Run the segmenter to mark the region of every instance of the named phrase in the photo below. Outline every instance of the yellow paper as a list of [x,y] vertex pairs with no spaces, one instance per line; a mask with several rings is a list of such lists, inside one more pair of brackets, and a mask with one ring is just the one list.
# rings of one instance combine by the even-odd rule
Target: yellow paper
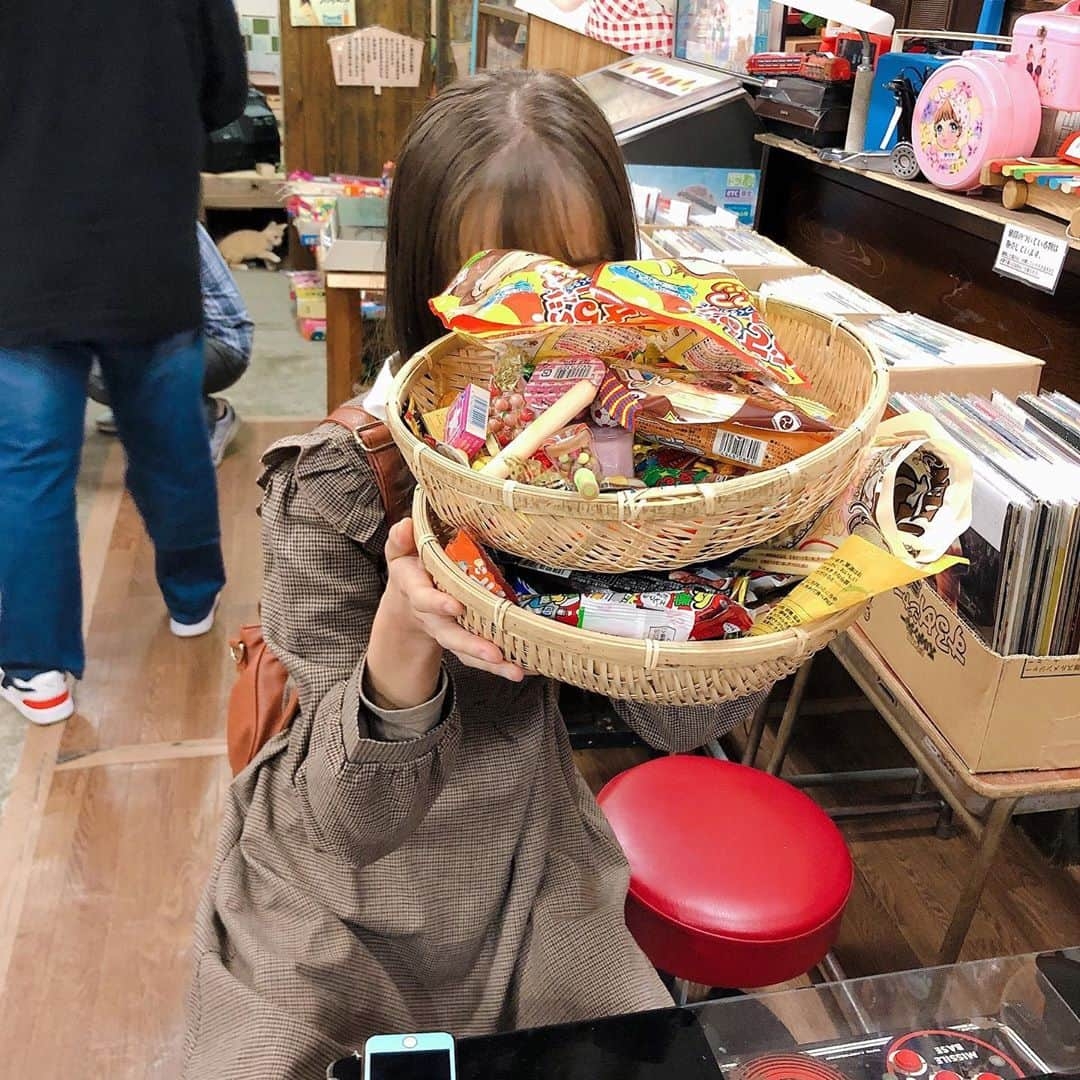
[[792,629],[861,604],[879,594],[941,572],[967,560],[953,556],[945,556],[930,564],[916,565],[899,558],[856,535],[847,537],[832,555],[753,626],[749,633],[753,636]]

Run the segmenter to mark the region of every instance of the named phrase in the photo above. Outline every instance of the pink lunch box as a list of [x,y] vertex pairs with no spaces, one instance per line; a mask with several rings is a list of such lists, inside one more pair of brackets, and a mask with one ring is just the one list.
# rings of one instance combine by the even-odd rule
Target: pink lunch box
[[1080,111],[1080,0],[1071,1],[1055,11],[1029,13],[1017,19],[1013,32],[1012,52],[1022,57],[1025,70],[1035,83],[1043,107],[1063,111]]
[[915,154],[924,175],[942,189],[967,191],[979,185],[982,165],[995,158],[1031,155],[1038,139],[1041,117],[1038,93],[1019,55],[973,50],[937,69],[926,81],[917,99],[912,134]]

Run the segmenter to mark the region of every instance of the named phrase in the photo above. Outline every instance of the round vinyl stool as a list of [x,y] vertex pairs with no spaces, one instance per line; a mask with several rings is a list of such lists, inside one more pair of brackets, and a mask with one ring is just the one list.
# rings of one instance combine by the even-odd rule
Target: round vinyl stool
[[810,798],[783,781],[755,769],[706,757],[671,755],[634,767],[611,780],[599,794],[599,803],[628,859],[631,875],[625,922],[639,945],[656,968],[682,979],[716,987],[751,988],[775,984],[806,973],[823,958],[834,943],[853,882],[853,864],[840,831]]

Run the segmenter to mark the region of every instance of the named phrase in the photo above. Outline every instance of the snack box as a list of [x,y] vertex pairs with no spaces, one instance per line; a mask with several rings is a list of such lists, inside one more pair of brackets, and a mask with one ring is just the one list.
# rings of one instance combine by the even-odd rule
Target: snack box
[[876,596],[859,628],[884,662],[890,668],[971,771],[981,773],[1020,770],[1053,770],[1080,767],[1080,655],[1053,657],[1003,656],[991,650],[945,601],[924,582]]

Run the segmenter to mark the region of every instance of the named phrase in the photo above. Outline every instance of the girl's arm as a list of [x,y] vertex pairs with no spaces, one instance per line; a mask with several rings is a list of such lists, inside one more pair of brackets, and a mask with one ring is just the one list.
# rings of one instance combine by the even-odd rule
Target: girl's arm
[[[453,688],[442,671],[443,647],[434,635],[440,635],[468,663],[480,667],[486,662],[468,652],[495,648],[466,634],[437,606],[446,602],[420,568],[407,521],[389,539],[378,489],[367,459],[343,429],[323,429],[278,444],[267,453],[263,506],[264,583],[261,614],[266,642],[287,668],[300,693],[303,716],[292,730],[288,751],[304,823],[315,844],[354,862],[369,863],[399,846],[421,822],[454,766],[462,736]],[[522,676],[499,659],[487,668],[515,678]]]
[[674,752],[686,752],[699,748],[711,739],[723,736],[751,717],[765,697],[768,691],[764,690],[717,706],[647,706],[635,702],[612,700],[612,706],[621,719],[647,743],[656,749]]

